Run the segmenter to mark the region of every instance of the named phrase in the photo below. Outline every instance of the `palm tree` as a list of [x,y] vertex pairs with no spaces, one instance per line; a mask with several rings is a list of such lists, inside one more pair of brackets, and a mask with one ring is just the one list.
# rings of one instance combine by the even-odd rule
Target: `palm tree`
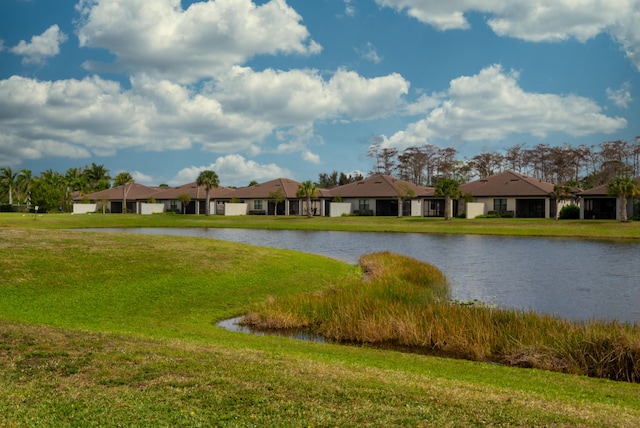
[[109,170],[102,165],[98,165],[94,163],[92,163],[91,167],[85,167],[84,174],[86,175],[89,189],[90,191],[94,191],[105,190],[110,188],[110,184],[111,178],[109,174]]
[[127,190],[128,185],[134,183],[134,180],[129,172],[120,172],[114,180],[114,186],[120,186],[121,184],[123,191],[123,199],[122,214],[126,213],[126,196],[128,189]]
[[19,196],[19,201],[26,203],[28,196],[31,192],[31,188],[34,182],[34,179],[32,175],[32,171],[27,169],[21,169],[18,173],[16,180],[16,189]]
[[10,167],[6,167],[1,169],[0,170],[0,185],[7,188],[9,201],[9,205],[13,205],[13,191],[16,185],[16,179],[19,173],[14,173]]
[[627,199],[640,195],[640,190],[634,180],[629,177],[616,177],[609,181],[607,185],[607,193],[620,199],[621,199],[620,210],[620,218],[622,222],[628,222],[627,211]]
[[306,198],[307,204],[307,217],[312,219],[313,215],[313,211],[311,205],[311,200],[317,198],[318,191],[318,187],[311,180],[307,180],[299,185],[297,192],[297,196]]
[[459,188],[459,183],[453,179],[444,178],[439,180],[437,185],[435,189],[435,196],[445,196],[445,202],[444,219],[447,220],[451,219],[451,200],[459,198],[461,196],[461,192]]
[[118,186],[127,184],[135,181],[129,172],[123,171],[125,172],[120,172],[114,179],[114,186]]
[[217,175],[214,171],[210,170],[203,170],[199,175],[197,179],[197,186],[205,186],[206,196],[206,215],[209,216],[210,214],[210,189],[219,187],[219,180]]

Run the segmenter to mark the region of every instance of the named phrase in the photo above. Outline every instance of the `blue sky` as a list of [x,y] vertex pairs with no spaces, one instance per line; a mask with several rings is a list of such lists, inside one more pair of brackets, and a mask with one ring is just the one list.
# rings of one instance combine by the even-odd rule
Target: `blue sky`
[[49,168],[63,173],[69,168],[98,163],[109,169],[112,175],[128,170],[137,182],[150,185],[190,183],[204,168],[216,170],[222,185],[235,186],[282,177],[317,180],[319,172],[371,170],[373,161],[365,156],[372,142],[399,149],[427,144],[458,149],[460,159],[486,151],[499,151],[516,144],[593,145],[612,140],[632,140],[640,134],[640,0],[511,0],[451,0],[446,2],[423,0],[230,0],[200,1],[158,0],[0,0],[0,167],[31,170],[36,175]]

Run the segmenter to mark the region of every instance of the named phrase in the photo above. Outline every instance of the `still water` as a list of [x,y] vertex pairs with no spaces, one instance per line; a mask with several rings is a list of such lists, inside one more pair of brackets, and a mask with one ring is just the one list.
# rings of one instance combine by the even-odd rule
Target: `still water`
[[94,229],[94,231],[105,231],[202,237],[264,246],[302,251],[333,257],[355,265],[360,255],[371,252],[390,251],[407,255],[435,265],[445,273],[451,284],[452,298],[463,301],[476,300],[501,307],[519,308],[558,315],[576,320],[596,318],[613,319],[640,324],[640,246],[639,242],[586,240],[551,238],[533,238],[454,235],[375,233],[252,230],[244,229]]

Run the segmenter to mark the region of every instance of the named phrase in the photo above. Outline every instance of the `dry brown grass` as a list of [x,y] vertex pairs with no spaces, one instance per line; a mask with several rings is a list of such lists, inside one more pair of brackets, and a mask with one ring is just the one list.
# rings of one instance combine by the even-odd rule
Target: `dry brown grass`
[[299,328],[310,329],[335,342],[365,344],[442,356],[500,363],[520,367],[529,367],[640,383],[640,326],[602,321],[574,322],[556,317],[524,311],[493,308],[482,305],[466,305],[450,302],[446,277],[434,266],[403,256],[386,252],[362,256],[360,263],[366,275],[364,279],[332,287],[324,292],[292,296],[279,299],[272,298],[257,306],[246,316],[245,323],[260,329]]

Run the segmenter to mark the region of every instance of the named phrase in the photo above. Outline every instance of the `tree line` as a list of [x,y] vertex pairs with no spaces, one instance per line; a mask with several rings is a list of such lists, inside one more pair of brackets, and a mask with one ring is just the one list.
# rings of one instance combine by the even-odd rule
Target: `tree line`
[[566,143],[557,147],[542,143],[528,149],[525,144],[517,144],[506,149],[502,152],[484,152],[469,158],[459,159],[457,149],[450,147],[442,148],[429,144],[407,148],[401,151],[394,148],[384,148],[377,144],[372,145],[366,155],[374,160],[374,165],[369,174],[374,175],[382,174],[389,175],[423,186],[436,186],[440,179],[453,179],[461,183],[511,170],[552,184],[567,185],[588,189],[607,183],[615,177],[634,177],[640,175],[640,135],[632,142],[620,140],[604,142],[596,146],[579,145],[574,147]]
[[40,211],[47,211],[58,210],[69,211],[72,203],[72,198],[75,192],[86,194],[111,188],[112,184],[117,186],[134,181],[128,172],[119,173],[115,178],[110,177],[109,170],[102,165],[93,163],[89,166],[68,169],[64,175],[50,169],[43,172],[38,176],[34,176],[30,170],[24,169],[16,171],[9,167],[0,168],[0,205],[4,205],[8,211],[15,206],[28,208],[38,206]]

